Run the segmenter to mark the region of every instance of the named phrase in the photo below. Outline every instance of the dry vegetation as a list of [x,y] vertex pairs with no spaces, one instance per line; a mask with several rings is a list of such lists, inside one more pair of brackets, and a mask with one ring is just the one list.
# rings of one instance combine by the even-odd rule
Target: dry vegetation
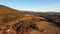
[[60,34],[60,15],[58,14],[59,15],[54,14],[52,15],[45,13],[40,13],[28,12],[18,11],[7,7],[2,5],[0,5],[0,34]]

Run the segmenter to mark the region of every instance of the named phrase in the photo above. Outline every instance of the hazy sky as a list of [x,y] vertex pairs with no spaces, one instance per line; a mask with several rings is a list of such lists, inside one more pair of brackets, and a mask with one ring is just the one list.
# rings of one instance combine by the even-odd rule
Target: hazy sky
[[5,5],[10,7],[13,8],[20,10],[24,10],[35,11],[44,11],[42,12],[49,11],[57,11],[55,12],[60,11],[60,0],[0,0],[0,5]]

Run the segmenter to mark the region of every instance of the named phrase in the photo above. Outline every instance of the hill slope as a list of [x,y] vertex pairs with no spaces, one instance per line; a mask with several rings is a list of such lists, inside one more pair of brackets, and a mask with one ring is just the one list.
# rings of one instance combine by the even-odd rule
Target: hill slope
[[33,12],[32,14],[32,12],[28,12],[20,11],[14,9],[1,5],[0,6],[0,34],[60,34],[60,15],[54,15],[56,14],[51,15],[46,13],[37,13]]

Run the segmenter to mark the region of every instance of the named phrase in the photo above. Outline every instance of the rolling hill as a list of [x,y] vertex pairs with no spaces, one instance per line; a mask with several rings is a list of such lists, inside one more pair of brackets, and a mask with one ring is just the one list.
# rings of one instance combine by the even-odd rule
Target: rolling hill
[[60,34],[60,13],[55,14],[57,13],[51,13],[53,14],[46,12],[48,13],[35,12],[31,12],[19,11],[15,9],[13,9],[3,5],[0,5],[0,34]]

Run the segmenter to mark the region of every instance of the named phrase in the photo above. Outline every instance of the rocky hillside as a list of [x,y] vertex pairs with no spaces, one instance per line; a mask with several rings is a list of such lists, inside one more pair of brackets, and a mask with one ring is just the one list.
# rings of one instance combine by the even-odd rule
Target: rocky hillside
[[57,14],[51,14],[53,15],[46,13],[41,13],[29,12],[19,11],[5,6],[1,5],[0,6],[0,34],[60,34],[60,14],[55,15]]

